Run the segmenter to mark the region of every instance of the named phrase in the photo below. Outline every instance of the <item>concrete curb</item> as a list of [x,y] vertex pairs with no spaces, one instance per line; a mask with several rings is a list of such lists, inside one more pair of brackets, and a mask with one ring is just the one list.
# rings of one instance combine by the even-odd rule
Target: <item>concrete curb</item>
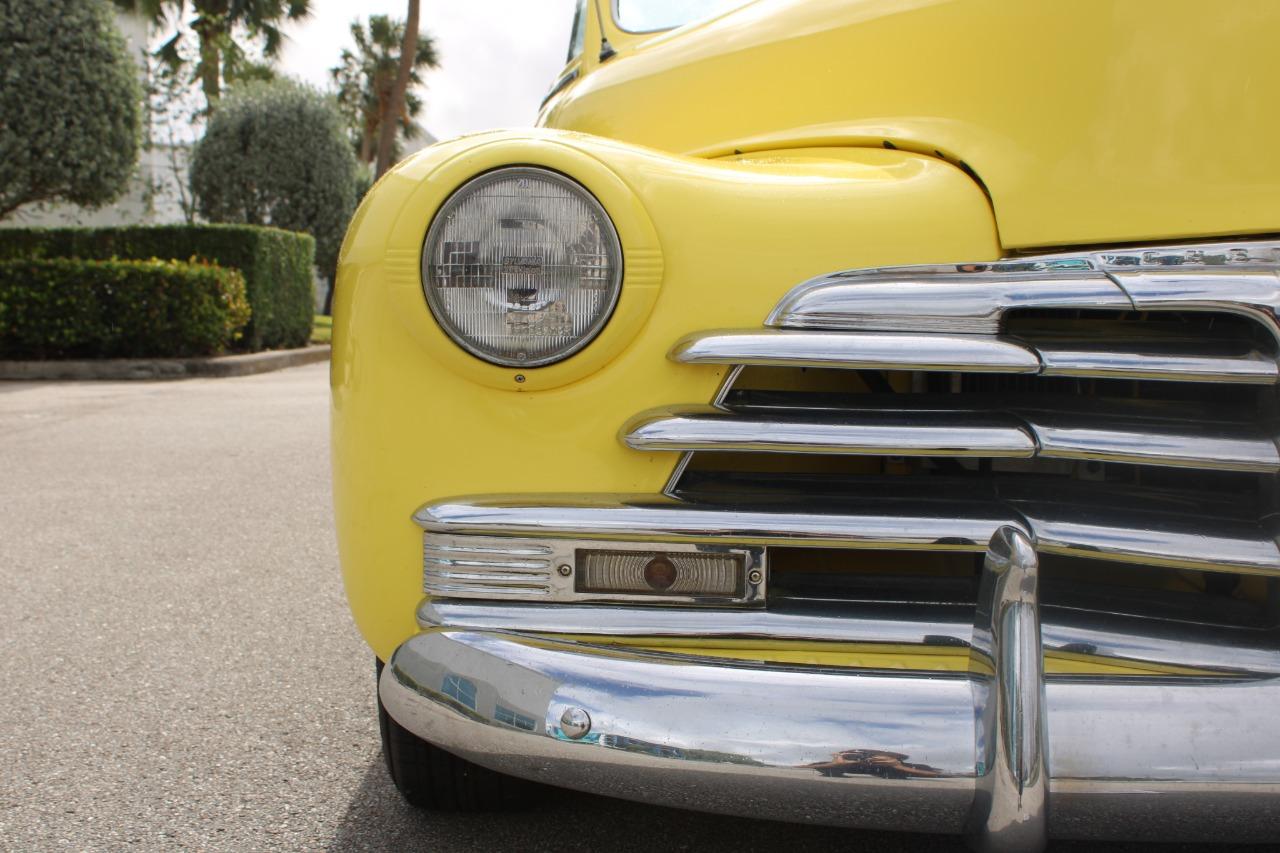
[[331,346],[324,344],[294,349],[207,358],[159,359],[50,360],[46,361],[0,361],[0,380],[37,381],[61,380],[84,381],[109,380],[168,380],[201,377],[235,377],[261,373],[329,360]]

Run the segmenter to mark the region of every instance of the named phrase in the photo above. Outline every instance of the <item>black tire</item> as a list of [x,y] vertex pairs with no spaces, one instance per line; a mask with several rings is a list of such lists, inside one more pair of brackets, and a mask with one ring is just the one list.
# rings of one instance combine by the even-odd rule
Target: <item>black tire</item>
[[[382,747],[389,774],[396,788],[408,803],[418,808],[460,812],[479,812],[509,810],[528,806],[537,800],[541,786],[518,778],[505,775],[462,759],[421,739],[395,721],[386,710],[379,695],[377,704]],[[378,660],[377,671],[380,677],[383,664]]]

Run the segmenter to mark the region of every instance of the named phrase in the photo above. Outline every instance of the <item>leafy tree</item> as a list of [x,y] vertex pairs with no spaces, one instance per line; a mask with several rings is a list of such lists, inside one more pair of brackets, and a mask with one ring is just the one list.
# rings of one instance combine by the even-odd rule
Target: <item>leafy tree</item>
[[[384,15],[372,15],[366,25],[357,20],[352,22],[350,28],[356,50],[343,49],[340,65],[331,70],[340,105],[351,129],[355,149],[362,163],[372,163],[375,159],[383,116],[388,113],[399,64],[400,49],[405,35],[404,23]],[[439,59],[432,36],[420,32],[408,81],[411,87],[422,86],[421,72],[439,67]],[[422,99],[410,89],[405,96],[404,106],[397,118],[403,138],[414,139],[421,130],[413,121],[423,107]],[[398,144],[392,149],[398,157]]]
[[175,68],[186,64],[182,46],[188,31],[196,36],[198,43],[198,57],[194,71],[205,97],[207,110],[212,111],[220,97],[224,83],[274,77],[270,64],[254,60],[246,49],[246,44],[260,44],[263,56],[270,61],[278,56],[284,37],[280,27],[284,22],[300,20],[310,15],[310,0],[189,0],[194,17],[183,22],[188,0],[115,0],[117,6],[143,14],[157,24],[168,24],[171,13],[177,26],[177,33],[159,49],[158,54]]
[[130,56],[109,7],[101,0],[0,0],[0,218],[27,203],[60,200],[94,208],[110,202],[124,193],[137,160],[142,116],[139,69]]
[[289,79],[270,82],[252,82],[233,87],[209,121],[205,134],[193,150],[190,178],[199,213],[211,222],[269,225],[312,234],[316,240],[316,262],[321,272],[332,280],[340,245],[356,201],[357,164],[344,131],[342,119],[331,97]]

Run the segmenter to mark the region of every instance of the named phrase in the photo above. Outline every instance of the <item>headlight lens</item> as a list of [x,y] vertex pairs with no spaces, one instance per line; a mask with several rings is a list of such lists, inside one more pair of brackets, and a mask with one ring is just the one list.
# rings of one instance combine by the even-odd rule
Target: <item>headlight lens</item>
[[429,305],[439,324],[459,346],[487,361],[509,367],[535,367],[560,361],[583,347],[598,334],[608,320],[619,295],[622,269],[621,251],[616,231],[600,204],[577,183],[557,173],[529,166],[499,169],[477,177],[456,191],[438,212],[428,232],[423,259],[423,281]]

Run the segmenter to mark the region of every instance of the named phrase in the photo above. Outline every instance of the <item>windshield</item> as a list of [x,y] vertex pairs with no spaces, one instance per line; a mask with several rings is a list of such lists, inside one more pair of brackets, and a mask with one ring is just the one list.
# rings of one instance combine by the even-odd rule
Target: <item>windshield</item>
[[713,16],[745,4],[750,0],[615,0],[615,20],[620,29],[631,32],[649,32],[674,28],[694,21]]
[[567,61],[571,61],[581,55],[584,49],[586,16],[585,12],[586,0],[578,0],[575,10],[571,32],[571,37]]

